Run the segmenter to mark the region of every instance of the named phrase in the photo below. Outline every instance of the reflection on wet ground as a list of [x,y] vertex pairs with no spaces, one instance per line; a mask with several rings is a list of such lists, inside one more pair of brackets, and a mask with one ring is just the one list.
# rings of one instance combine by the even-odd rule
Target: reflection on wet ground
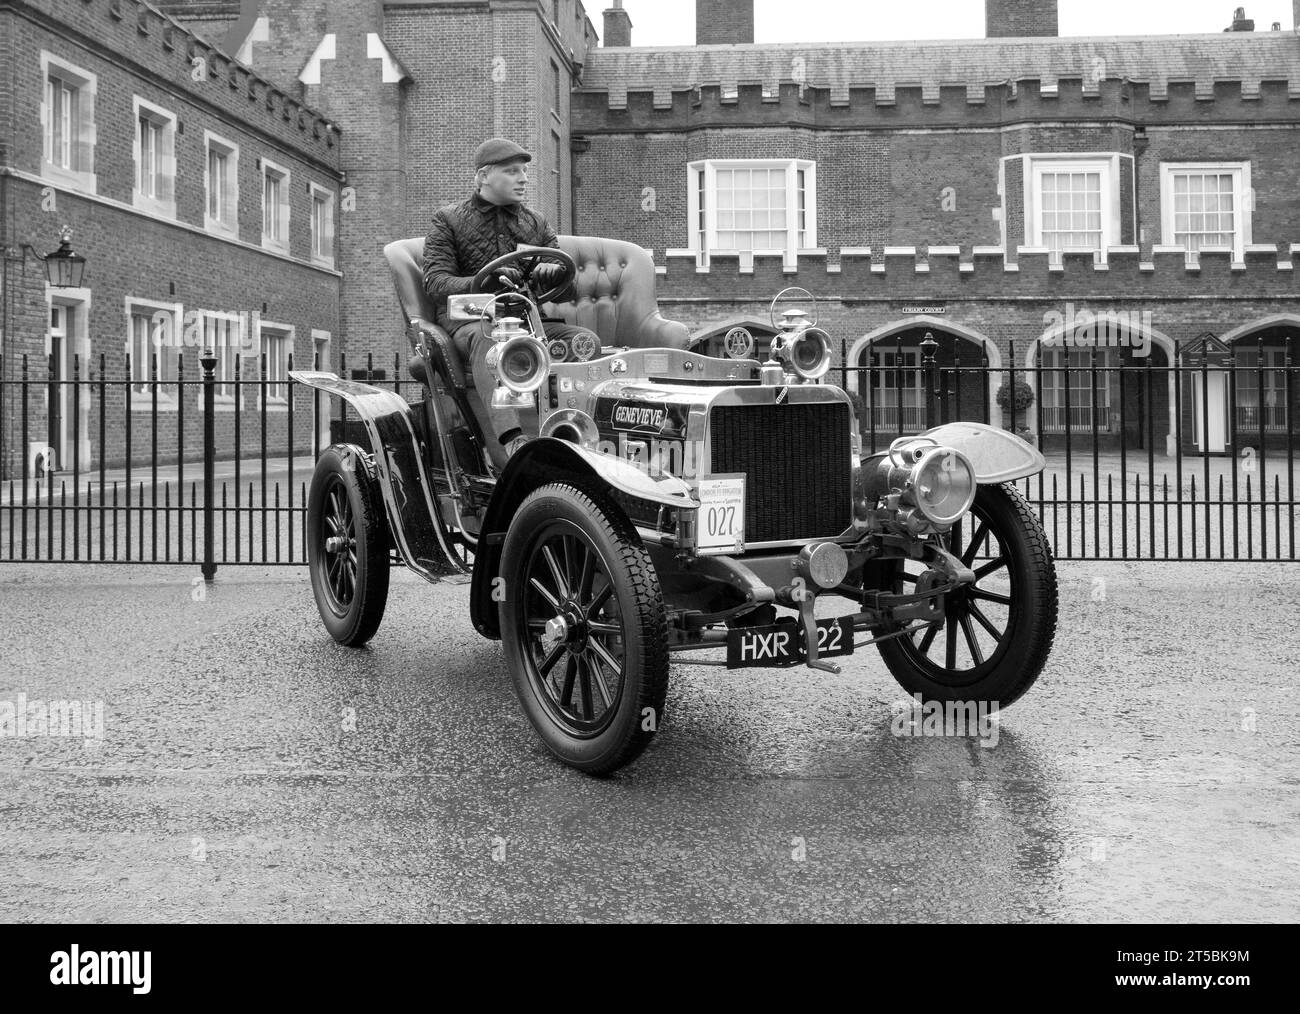
[[606,781],[575,774],[549,759],[521,715],[497,645],[479,639],[468,623],[465,585],[428,586],[397,574],[388,614],[374,644],[360,653],[336,648],[324,637],[304,575],[227,571],[198,600],[188,572],[155,568],[8,568],[0,572],[1,699],[104,701],[102,744],[51,736],[0,737],[0,849],[11,875],[0,913],[5,920],[518,920],[1217,921],[1293,919],[1300,896],[1297,789],[1300,586],[1285,566],[1062,565],[1062,627],[1049,670],[1025,699],[1002,715],[993,747],[967,737],[896,736],[905,699],[871,649],[852,658],[841,675],[675,666],[663,732],[641,761]]

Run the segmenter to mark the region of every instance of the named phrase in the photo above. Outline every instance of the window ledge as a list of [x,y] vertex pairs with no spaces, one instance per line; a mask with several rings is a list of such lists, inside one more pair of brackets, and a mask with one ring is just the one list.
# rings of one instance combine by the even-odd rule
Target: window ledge
[[97,177],[95,173],[70,170],[45,162],[42,166],[42,175],[51,182],[58,183],[89,194],[97,195]]
[[[135,412],[143,412],[152,411],[155,406],[151,395],[144,395],[133,393],[130,400],[130,411]],[[157,400],[157,408],[159,412],[176,412],[178,407],[175,399],[171,395],[165,396],[160,394]]]
[[287,256],[289,255],[289,243],[286,241],[274,239],[263,234],[261,244],[264,249]]
[[310,263],[315,266],[322,267],[332,270],[335,268],[335,259],[332,257],[327,258],[314,255],[310,257]]
[[230,225],[211,218],[205,214],[204,223],[204,230],[214,235],[229,239],[238,240],[238,230],[236,226]]
[[[237,406],[234,396],[228,396],[217,395],[214,399],[214,410],[217,412],[231,412],[243,410],[241,406]],[[197,401],[197,409],[201,414],[205,409],[205,399],[201,387]]]
[[133,207],[140,210],[161,218],[172,220],[176,219],[176,200],[165,201],[145,196],[136,191],[133,195]]

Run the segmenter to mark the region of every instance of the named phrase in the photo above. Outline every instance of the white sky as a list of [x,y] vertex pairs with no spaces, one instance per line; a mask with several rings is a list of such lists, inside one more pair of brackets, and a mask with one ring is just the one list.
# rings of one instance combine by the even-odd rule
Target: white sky
[[[967,39],[984,37],[984,0],[755,0],[755,43],[932,39]],[[1284,31],[1291,32],[1295,21],[1291,0],[1059,0],[1061,36],[1179,34],[1223,31],[1231,22],[1235,7],[1245,6],[1247,16],[1255,20],[1257,32],[1270,30],[1273,22],[1281,22]],[[695,0],[623,0],[632,22],[632,43],[638,46],[694,44]],[[613,6],[610,0],[585,0],[588,13],[599,34],[603,31],[603,9]]]

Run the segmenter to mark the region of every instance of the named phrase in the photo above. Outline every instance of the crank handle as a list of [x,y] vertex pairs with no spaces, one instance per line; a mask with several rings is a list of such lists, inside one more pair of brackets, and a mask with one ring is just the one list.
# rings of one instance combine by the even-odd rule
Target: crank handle
[[819,660],[819,646],[816,622],[813,613],[813,605],[816,597],[805,592],[800,605],[800,615],[804,631],[807,657],[806,665],[810,668],[838,675],[842,672],[841,667],[834,663]]

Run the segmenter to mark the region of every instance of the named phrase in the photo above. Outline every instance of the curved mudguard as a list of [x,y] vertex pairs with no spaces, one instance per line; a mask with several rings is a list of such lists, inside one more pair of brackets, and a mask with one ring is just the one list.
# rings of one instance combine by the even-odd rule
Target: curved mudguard
[[502,541],[511,519],[524,499],[540,486],[572,476],[593,480],[633,497],[682,509],[698,509],[700,503],[693,498],[686,483],[671,475],[655,477],[623,460],[555,438],[543,437],[529,442],[512,456],[496,486],[484,520],[474,562],[471,593],[471,620],[482,636],[496,639],[500,637],[497,607],[493,595],[494,580],[499,574]]
[[972,462],[979,484],[997,484],[1037,474],[1045,468],[1045,459],[1037,449],[1009,431],[985,424],[972,422],[955,422],[926,431],[923,435],[962,453]]
[[460,570],[451,563],[454,557],[445,541],[444,529],[438,522],[431,482],[425,464],[425,455],[415,429],[412,406],[397,393],[339,377],[333,373],[295,370],[289,373],[295,381],[343,398],[356,410],[368,433],[393,542],[407,567],[431,582]]

